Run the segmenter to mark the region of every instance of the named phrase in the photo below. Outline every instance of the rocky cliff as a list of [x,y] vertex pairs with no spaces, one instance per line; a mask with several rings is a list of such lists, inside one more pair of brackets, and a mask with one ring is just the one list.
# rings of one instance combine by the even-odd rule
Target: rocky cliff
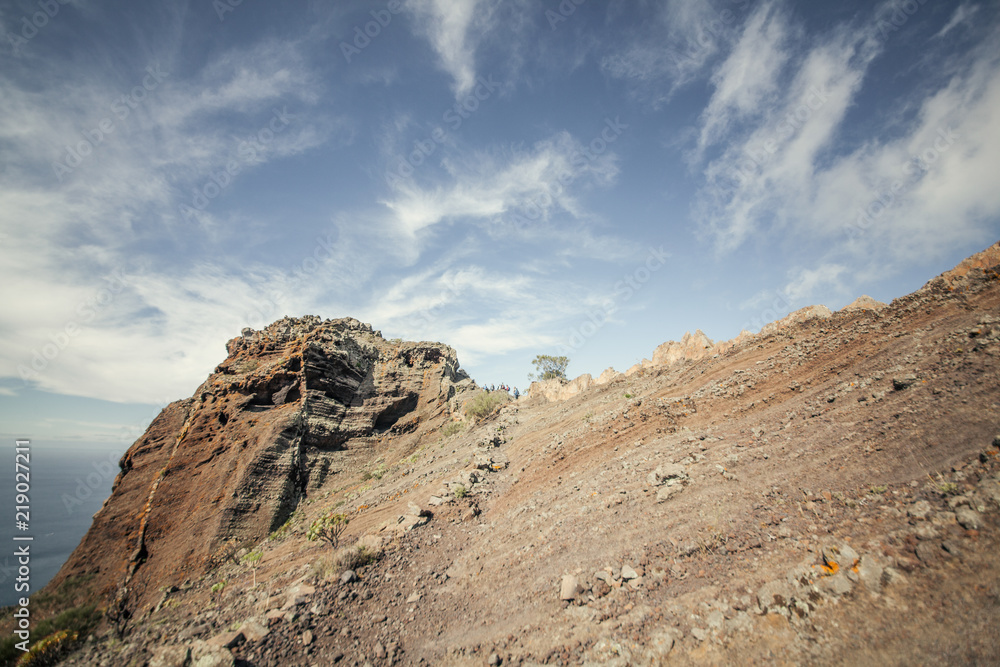
[[55,583],[72,575],[97,574],[100,589],[119,586],[138,572],[157,587],[180,583],[205,571],[228,545],[255,543],[283,524],[301,502],[330,477],[348,470],[352,476],[383,452],[391,435],[393,448],[404,450],[423,430],[439,428],[450,417],[456,396],[475,385],[459,365],[454,349],[440,344],[387,341],[369,326],[353,319],[325,320],[309,317],[279,320],[262,331],[247,330],[227,344],[228,357],[190,398],[169,404],[122,458],[111,496],[94,518],[93,526],[60,573]]

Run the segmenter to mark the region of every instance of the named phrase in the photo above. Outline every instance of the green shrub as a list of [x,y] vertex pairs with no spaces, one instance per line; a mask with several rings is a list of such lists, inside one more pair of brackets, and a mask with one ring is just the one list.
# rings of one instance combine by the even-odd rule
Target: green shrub
[[28,652],[23,654],[16,664],[20,666],[45,667],[56,664],[63,655],[71,649],[78,639],[78,633],[62,630],[45,637],[31,646]]
[[[16,636],[4,637],[0,644],[0,665],[14,665],[18,664],[33,665],[55,664],[57,658],[70,648],[79,636],[88,634],[100,622],[101,614],[94,603],[66,610],[55,616],[37,623],[32,630],[32,636],[43,638],[34,643],[28,653],[21,652],[15,645],[20,639]],[[61,588],[66,587],[73,589],[79,581],[72,585],[68,579]],[[51,595],[60,596],[61,590]]]
[[363,545],[355,545],[338,549],[332,556],[319,559],[312,564],[311,570],[314,575],[323,578],[337,577],[346,570],[355,570],[371,563],[381,557],[381,552],[372,550]]
[[329,543],[333,548],[337,548],[341,536],[346,529],[349,522],[347,515],[330,511],[313,522],[307,533],[307,539],[310,541],[321,539]]
[[453,493],[456,498],[462,498],[467,495],[467,491],[464,485],[457,485],[454,489]]
[[488,392],[485,391],[478,394],[469,401],[465,406],[464,411],[467,417],[475,419],[481,419],[495,412],[499,407],[511,400],[507,393],[502,391]]
[[565,372],[569,362],[568,358],[564,356],[542,355],[537,355],[532,362],[536,369],[536,374],[529,374],[529,379],[547,380],[552,379],[560,379],[565,380],[566,376]]
[[462,431],[464,426],[461,422],[452,422],[444,427],[442,430],[442,435],[445,437],[450,437]]

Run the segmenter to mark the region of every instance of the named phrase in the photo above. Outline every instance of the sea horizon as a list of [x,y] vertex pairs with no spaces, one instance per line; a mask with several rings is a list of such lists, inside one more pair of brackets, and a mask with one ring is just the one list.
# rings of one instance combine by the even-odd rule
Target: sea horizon
[[[29,438],[29,519],[26,531],[19,529],[14,516],[17,490],[14,472],[15,443],[9,442],[10,473],[0,479],[0,496],[11,503],[11,515],[0,530],[0,537],[8,546],[0,556],[0,607],[16,604],[19,598],[35,595],[53,579],[90,528],[93,517],[110,495],[114,479],[119,471],[118,461],[127,448],[123,446],[89,442],[65,443]],[[19,582],[17,550],[25,545],[30,548],[28,591],[18,590],[25,582]],[[13,539],[16,537],[32,537],[30,541]]]

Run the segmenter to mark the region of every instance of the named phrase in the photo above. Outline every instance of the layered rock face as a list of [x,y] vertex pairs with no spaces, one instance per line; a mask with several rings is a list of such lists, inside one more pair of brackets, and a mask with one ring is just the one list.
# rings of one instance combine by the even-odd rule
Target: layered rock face
[[247,330],[227,344],[228,357],[189,399],[169,404],[123,457],[111,497],[96,515],[90,531],[56,578],[95,573],[102,588],[111,589],[139,573],[157,586],[180,583],[201,573],[228,543],[242,545],[257,542],[284,523],[302,500],[340,470],[355,472],[370,462],[384,437],[392,436],[393,447],[399,448],[428,428],[437,428],[451,415],[450,400],[475,385],[459,365],[454,349],[440,344],[387,341],[369,326],[353,319],[323,320],[317,317],[279,320],[262,331]]

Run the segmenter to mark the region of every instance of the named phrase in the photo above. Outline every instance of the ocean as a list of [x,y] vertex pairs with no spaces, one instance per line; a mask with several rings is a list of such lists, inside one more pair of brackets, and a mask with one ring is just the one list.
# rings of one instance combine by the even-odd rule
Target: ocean
[[[5,546],[0,551],[0,606],[12,605],[26,593],[16,591],[19,563],[14,550],[23,545],[30,545],[29,596],[37,592],[54,577],[90,527],[92,518],[110,494],[113,481],[118,472],[118,461],[126,448],[122,446],[110,448],[106,445],[81,444],[72,446],[57,445],[34,439],[30,445],[30,492],[30,512],[27,530],[18,529],[16,515],[15,442],[7,443],[0,467],[0,500],[7,503],[6,519],[0,522],[0,539]],[[31,536],[33,541],[15,541],[14,536]]]

